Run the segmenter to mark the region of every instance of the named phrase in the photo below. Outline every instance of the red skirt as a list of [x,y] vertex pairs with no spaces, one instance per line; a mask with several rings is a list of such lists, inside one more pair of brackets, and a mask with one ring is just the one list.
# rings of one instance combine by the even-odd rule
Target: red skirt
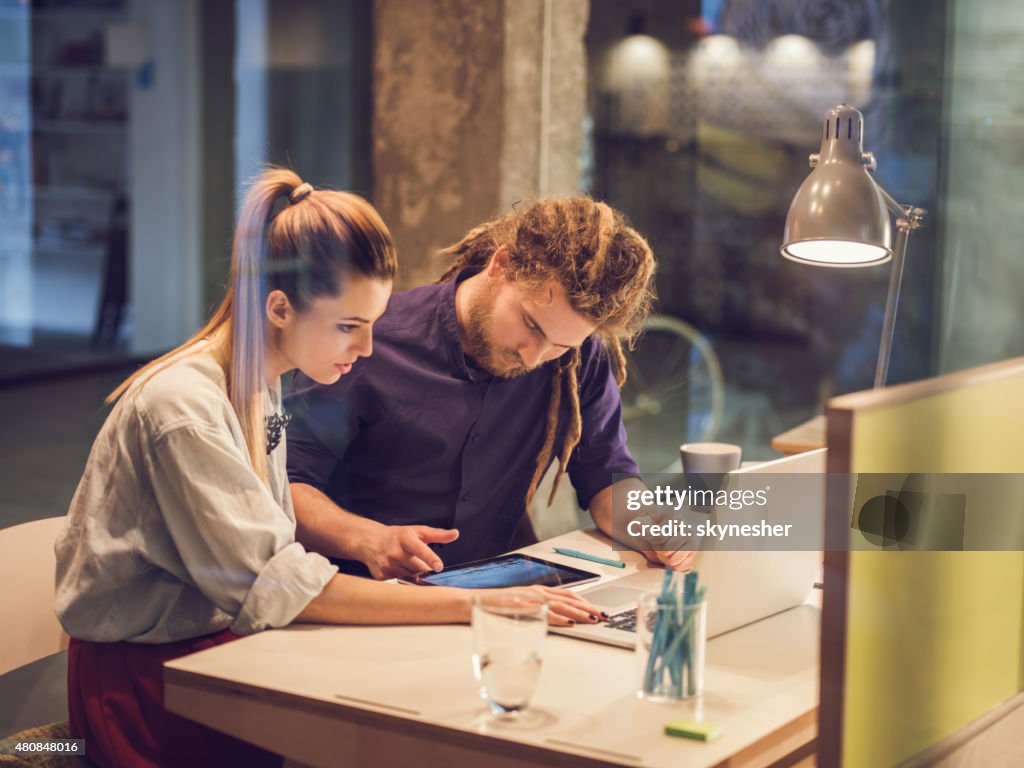
[[101,643],[71,639],[68,654],[68,700],[70,727],[73,738],[86,739],[86,756],[94,763],[105,768],[156,768],[234,766],[280,768],[281,757],[167,711],[163,703],[163,662],[237,639],[235,633],[225,630],[216,634],[170,643],[154,645],[128,642]]

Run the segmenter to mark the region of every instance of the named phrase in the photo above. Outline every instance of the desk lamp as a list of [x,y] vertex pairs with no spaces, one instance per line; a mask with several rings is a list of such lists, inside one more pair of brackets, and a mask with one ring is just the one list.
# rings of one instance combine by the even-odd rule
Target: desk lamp
[[[883,387],[886,382],[905,254],[910,233],[922,226],[927,211],[916,207],[901,205],[869,175],[877,166],[873,154],[863,151],[863,115],[852,106],[841,104],[826,112],[820,153],[810,155],[811,173],[799,188],[789,208],[781,252],[787,259],[806,264],[844,268],[870,266],[892,261],[885,315],[874,383],[875,388]],[[890,213],[896,216],[897,235],[895,245],[891,246]]]

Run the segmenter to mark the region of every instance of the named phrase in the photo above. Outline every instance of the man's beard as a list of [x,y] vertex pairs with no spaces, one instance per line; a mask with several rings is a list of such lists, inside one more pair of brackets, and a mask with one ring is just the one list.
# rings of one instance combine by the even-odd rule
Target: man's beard
[[477,366],[493,375],[504,378],[513,378],[528,373],[531,369],[521,364],[511,365],[505,359],[520,360],[517,351],[498,346],[493,340],[491,316],[499,286],[487,283],[472,300],[467,312],[464,333],[464,353],[474,360]]

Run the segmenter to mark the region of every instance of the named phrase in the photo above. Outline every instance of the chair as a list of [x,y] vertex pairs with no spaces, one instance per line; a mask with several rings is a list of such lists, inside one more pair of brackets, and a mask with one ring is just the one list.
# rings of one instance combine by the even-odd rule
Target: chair
[[[22,524],[0,530],[0,584],[9,585],[0,604],[0,624],[4,629],[0,636],[0,675],[27,664],[67,649],[69,639],[58,621],[54,611],[55,567],[54,543],[65,517],[55,517]],[[9,754],[6,743],[20,741],[46,741],[71,738],[67,722],[59,722],[25,730],[0,739],[0,767],[29,766],[52,768],[82,764],[67,756],[47,756],[35,755],[20,757]]]
[[712,441],[722,424],[725,392],[720,362],[710,342],[696,328],[679,318],[667,315],[652,315],[646,319],[642,336],[636,348],[627,353],[627,378],[622,390],[622,418],[629,435],[629,447],[641,470],[645,472],[669,472],[677,460],[680,443]]

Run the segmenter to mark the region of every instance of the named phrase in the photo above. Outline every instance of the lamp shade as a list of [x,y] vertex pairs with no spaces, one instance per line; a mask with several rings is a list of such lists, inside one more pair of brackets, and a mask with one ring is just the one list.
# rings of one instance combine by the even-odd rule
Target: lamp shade
[[858,267],[884,263],[892,257],[890,217],[882,192],[869,173],[870,156],[863,153],[863,115],[849,105],[839,105],[829,110],[825,117],[820,155],[810,157],[813,170],[797,191],[788,212],[781,251],[786,258],[803,263],[835,267]]

